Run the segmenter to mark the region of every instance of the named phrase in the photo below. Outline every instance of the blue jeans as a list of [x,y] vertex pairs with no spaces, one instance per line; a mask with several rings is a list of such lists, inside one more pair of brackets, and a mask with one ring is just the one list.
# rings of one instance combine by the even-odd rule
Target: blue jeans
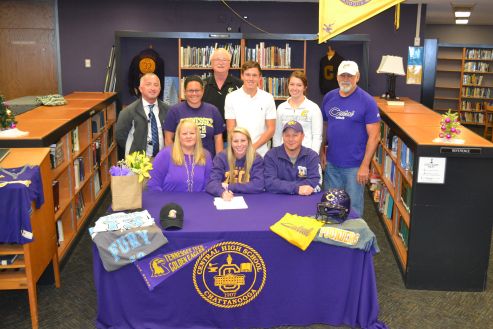
[[362,218],[364,207],[364,185],[357,182],[357,174],[359,167],[343,168],[335,166],[329,162],[327,162],[324,177],[324,190],[331,188],[340,188],[345,190],[349,194],[351,201],[351,209],[355,210]]

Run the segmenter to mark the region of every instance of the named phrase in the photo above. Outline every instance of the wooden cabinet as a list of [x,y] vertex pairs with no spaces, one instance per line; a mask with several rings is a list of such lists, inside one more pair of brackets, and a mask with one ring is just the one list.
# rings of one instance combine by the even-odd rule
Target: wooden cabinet
[[33,204],[30,218],[34,241],[29,243],[21,245],[9,244],[0,244],[0,255],[18,255],[17,259],[10,265],[0,266],[0,290],[28,289],[28,293],[32,325],[33,328],[38,328],[37,295],[36,283],[50,263],[52,263],[56,287],[60,287],[60,277],[59,273],[55,226],[50,224],[54,216],[54,210],[51,186],[52,181],[48,148],[29,148],[19,149],[14,147],[0,165],[6,168],[14,168],[29,164],[39,166],[43,185],[44,203],[38,210]]
[[406,287],[418,289],[470,291],[480,291],[485,289],[492,228],[489,190],[493,183],[493,176],[488,174],[493,166],[493,144],[464,127],[459,137],[464,140],[464,144],[437,143],[433,141],[438,135],[441,116],[416,102],[405,99],[405,106],[388,106],[386,102],[376,98],[382,118],[381,129],[381,141],[372,163],[373,179],[373,196],[384,228],[390,241],[405,282]]
[[51,147],[52,166],[49,179],[50,191],[54,201],[53,207],[54,215],[50,216],[51,224],[57,231],[58,256],[63,259],[78,234],[82,232],[83,227],[91,212],[109,186],[109,167],[117,163],[117,155],[114,125],[116,121],[117,106],[115,93],[87,92],[76,92],[66,96],[67,104],[63,106],[42,106],[16,117],[18,122],[17,127],[21,130],[30,132],[27,136],[11,139],[0,139],[0,147]]

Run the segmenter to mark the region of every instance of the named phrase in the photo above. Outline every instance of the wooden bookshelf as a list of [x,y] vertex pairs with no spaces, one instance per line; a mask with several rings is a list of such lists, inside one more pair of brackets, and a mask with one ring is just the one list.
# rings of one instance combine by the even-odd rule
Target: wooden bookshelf
[[286,100],[289,95],[287,89],[287,79],[291,73],[296,70],[306,71],[306,58],[307,40],[291,40],[289,35],[284,36],[278,35],[276,39],[265,39],[256,34],[248,36],[241,34],[232,34],[229,39],[199,38],[194,39],[186,38],[178,38],[178,76],[180,80],[180,98],[184,100],[183,88],[184,78],[189,75],[199,75],[204,78],[211,73],[210,57],[214,48],[226,45],[232,56],[232,73],[240,69],[242,64],[248,60],[254,60],[260,63],[263,72],[261,88],[273,95],[275,100]]
[[[83,227],[97,203],[109,186],[108,169],[117,162],[117,152],[114,126],[116,121],[117,111],[116,93],[90,92],[75,92],[66,96],[67,105],[53,107],[41,106],[16,117],[18,122],[17,127],[21,130],[30,132],[27,136],[11,139],[0,139],[0,147],[47,147],[59,143],[63,152],[60,164],[49,170],[50,176],[48,183],[50,189],[49,194],[53,197],[52,182],[58,181],[58,206],[56,210],[53,204],[54,214],[46,218],[51,218],[51,227],[56,229],[57,255],[62,261],[70,249],[77,236],[83,232]],[[96,163],[95,143],[99,143],[99,154],[100,162]],[[75,165],[80,161],[80,166]],[[97,129],[92,127],[96,124]]]
[[[392,247],[407,288],[436,290],[481,291],[485,289],[492,229],[489,191],[493,183],[493,176],[488,174],[493,166],[493,144],[463,126],[459,138],[464,140],[464,144],[452,144],[433,141],[438,137],[441,115],[414,101],[404,98],[405,106],[390,106],[383,100],[376,98],[381,114],[381,140],[372,162],[372,174],[373,182],[371,188],[382,223]],[[424,165],[420,163],[430,158],[445,162],[443,183],[429,182],[422,178]]]
[[448,109],[459,112],[459,117],[462,124],[478,126],[482,126],[486,123],[485,112],[486,107],[493,105],[493,46],[483,45],[468,45],[438,44],[436,63],[436,77],[433,96],[433,110],[439,110]]
[[60,287],[60,279],[55,226],[50,224],[49,219],[54,218],[54,210],[51,185],[51,173],[49,153],[50,148],[11,148],[7,157],[1,162],[1,166],[7,168],[19,167],[27,164],[39,166],[42,180],[44,197],[44,203],[38,210],[33,203],[31,217],[30,217],[34,241],[22,245],[10,244],[0,244],[0,255],[19,255],[17,260],[11,265],[0,266],[0,290],[6,290],[27,289],[31,316],[32,328],[39,328],[37,305],[37,292],[36,283],[48,266],[52,264],[56,288]]

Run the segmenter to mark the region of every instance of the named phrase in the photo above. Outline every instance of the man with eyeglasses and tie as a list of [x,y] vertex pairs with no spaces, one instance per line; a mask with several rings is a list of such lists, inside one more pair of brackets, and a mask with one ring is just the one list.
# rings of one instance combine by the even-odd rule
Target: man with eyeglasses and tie
[[[211,57],[211,65],[213,72],[211,76],[204,80],[204,93],[202,99],[205,102],[215,105],[218,109],[224,121],[225,120],[224,107],[226,95],[238,89],[243,85],[243,81],[237,77],[229,73],[231,65],[231,55],[225,48],[216,48]],[[227,133],[225,128],[222,140],[227,141]]]
[[167,104],[158,99],[161,88],[160,81],[157,75],[153,73],[146,73],[140,79],[139,90],[141,94],[141,98],[132,103],[122,110],[118,117],[116,125],[116,137],[118,145],[125,150],[125,156],[136,151],[145,151],[148,157],[155,157],[159,151],[164,147],[164,142],[163,127],[165,118],[169,108]]

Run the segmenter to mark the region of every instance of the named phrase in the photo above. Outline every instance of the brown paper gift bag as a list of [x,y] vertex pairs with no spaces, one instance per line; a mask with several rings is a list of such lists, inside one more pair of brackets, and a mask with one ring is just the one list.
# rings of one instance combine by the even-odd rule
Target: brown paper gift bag
[[111,176],[112,207],[113,211],[117,211],[135,209],[142,208],[142,188],[143,184],[138,181],[139,175],[133,175],[131,176]]

